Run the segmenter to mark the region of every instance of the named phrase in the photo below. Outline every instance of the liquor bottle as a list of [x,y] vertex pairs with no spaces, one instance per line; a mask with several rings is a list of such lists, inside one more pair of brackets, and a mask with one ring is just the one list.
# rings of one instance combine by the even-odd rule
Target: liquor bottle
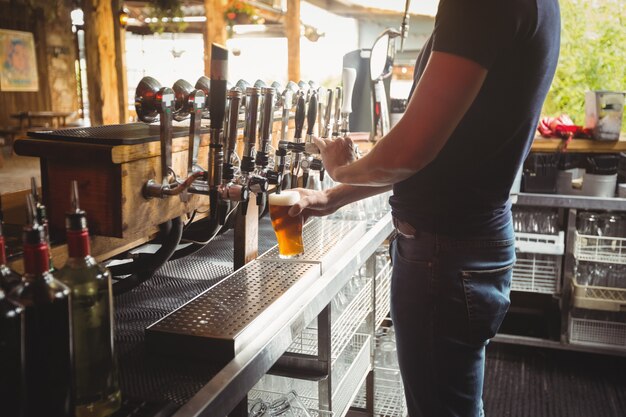
[[15,286],[21,282],[21,276],[17,273],[11,270],[7,265],[5,242],[3,234],[2,214],[0,210],[0,290],[4,290],[5,294],[8,294]]
[[22,416],[21,407],[25,402],[23,398],[24,392],[23,385],[23,366],[22,357],[23,335],[23,308],[11,300],[6,296],[4,291],[0,287],[0,406],[2,410],[2,415],[13,416]]
[[71,289],[72,297],[73,342],[74,354],[74,392],[76,417],[107,417],[120,407],[121,399],[113,341],[113,319],[112,286],[110,273],[91,256],[89,237],[85,212],[79,208],[77,183],[72,181],[72,210],[66,214],[66,230],[69,256],[66,265],[55,273],[56,277]]
[[24,412],[25,417],[53,416],[58,417],[74,417],[71,393],[72,361],[70,291],[67,286],[54,278],[49,270],[49,249],[43,227],[37,222],[35,201],[30,193],[27,197],[30,224],[24,228],[24,263],[25,273],[21,281],[10,294],[11,298],[24,307],[24,378],[26,398]]

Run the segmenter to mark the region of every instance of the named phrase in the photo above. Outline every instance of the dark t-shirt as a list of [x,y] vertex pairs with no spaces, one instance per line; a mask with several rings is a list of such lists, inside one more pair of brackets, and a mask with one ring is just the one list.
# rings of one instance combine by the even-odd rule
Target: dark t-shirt
[[558,60],[560,37],[560,14],[557,0],[441,0],[435,21],[434,31],[418,57],[415,67],[415,86],[424,70],[431,51],[446,52],[473,60],[488,70],[487,76],[476,98],[441,151],[431,163],[413,176],[394,185],[393,194],[390,200],[394,216],[410,223],[418,230],[461,236],[485,233],[502,227],[510,218],[509,192],[517,172],[530,148],[545,97],[552,81]]

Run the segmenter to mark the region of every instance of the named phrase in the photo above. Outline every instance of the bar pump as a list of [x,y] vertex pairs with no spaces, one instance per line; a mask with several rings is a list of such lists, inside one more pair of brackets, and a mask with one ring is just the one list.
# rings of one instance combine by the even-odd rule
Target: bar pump
[[352,68],[344,68],[342,72],[342,81],[344,94],[341,109],[341,122],[340,135],[346,138],[349,134],[349,118],[352,111],[352,95],[356,78],[356,70]]
[[271,136],[273,121],[274,109],[276,98],[275,88],[270,87],[263,87],[261,90],[262,101],[260,131],[260,146],[256,153],[256,159],[257,173],[262,174],[267,168],[269,161],[269,148],[271,144]]
[[200,134],[202,114],[205,108],[206,97],[204,92],[199,89],[194,89],[190,83],[180,78],[174,85],[173,89],[175,96],[175,107],[174,120],[181,121],[190,116],[190,123],[187,170],[189,176],[195,171],[202,170],[197,164],[198,160],[198,153],[200,145]]
[[[300,89],[297,94],[296,99],[295,124],[294,143],[299,144],[303,143],[302,133],[306,116],[306,111],[305,90]],[[301,154],[303,150],[297,149],[293,149],[291,158],[290,169],[290,183],[292,188],[297,187],[298,185],[298,178],[300,167]]]
[[210,101],[210,136],[207,177],[207,182],[209,187],[210,207],[210,219],[222,219],[218,212],[218,200],[219,192],[218,188],[222,182],[223,167],[224,159],[222,135],[222,131],[225,113],[226,93],[227,89],[228,57],[228,50],[220,45],[212,44],[211,58]]
[[342,97],[342,87],[337,86],[335,90],[335,112],[333,125],[332,132],[332,137],[336,139],[339,135],[340,127],[342,123],[341,111]]
[[[260,89],[256,87],[248,87],[246,90],[246,113],[244,133],[244,150],[241,162],[241,170],[240,183],[247,191],[242,191],[248,195],[250,191],[258,195],[267,192],[267,179],[256,174],[255,169],[257,122],[259,103]],[[242,200],[241,210],[244,215],[247,213],[248,199]]]
[[[311,144],[312,142],[313,133],[316,121],[318,108],[318,97],[316,91],[313,89],[308,105],[308,109],[306,117],[307,121],[307,132],[305,140],[305,144]],[[321,160],[313,157],[305,150],[304,157],[301,162],[303,173],[303,183],[302,187],[306,189],[309,179],[309,174],[311,169],[318,170],[322,170]]]
[[331,134],[333,123],[332,116],[333,94],[334,93],[332,89],[328,89],[326,93],[327,100],[326,101],[324,116],[322,120],[322,123],[320,127],[321,137],[324,138],[329,138]]
[[276,105],[282,108],[280,135],[278,146],[275,152],[275,158],[273,170],[268,170],[266,175],[270,184],[276,185],[276,193],[280,193],[283,188],[287,189],[291,187],[291,176],[284,173],[287,168],[287,152],[289,143],[288,132],[290,112],[297,99],[297,95],[298,85],[291,81],[287,85],[279,97],[278,95]]
[[161,168],[161,183],[151,179],[144,185],[143,192],[144,197],[148,199],[154,197],[163,198],[171,194],[172,189],[171,185],[176,183],[176,176],[172,169],[172,114],[174,110],[174,91],[168,87],[162,87],[160,83],[155,79],[151,77],[144,77],[137,86],[135,96],[135,106],[137,114],[140,120],[146,123],[152,123],[159,120],[160,126]]

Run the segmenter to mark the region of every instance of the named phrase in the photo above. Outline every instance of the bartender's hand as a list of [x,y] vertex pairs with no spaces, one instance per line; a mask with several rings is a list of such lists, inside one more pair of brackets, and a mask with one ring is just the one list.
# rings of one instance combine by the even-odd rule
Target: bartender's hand
[[329,196],[325,191],[298,188],[294,190],[299,192],[301,199],[294,205],[290,209],[288,214],[293,217],[297,216],[301,214],[305,222],[310,216],[321,217],[334,213],[338,208],[331,204]]
[[323,164],[325,169],[334,181],[340,181],[336,175],[337,168],[348,165],[355,161],[357,159],[352,140],[348,137],[340,137],[332,140],[328,139],[313,137],[313,140],[315,144],[319,149]]

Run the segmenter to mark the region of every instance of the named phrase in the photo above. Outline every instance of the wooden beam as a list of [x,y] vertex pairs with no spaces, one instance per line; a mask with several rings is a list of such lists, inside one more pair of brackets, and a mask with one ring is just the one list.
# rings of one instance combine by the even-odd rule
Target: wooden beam
[[300,62],[300,45],[301,35],[300,12],[300,0],[288,0],[287,5],[287,11],[285,25],[288,47],[288,79],[295,82],[299,81],[301,77]]
[[114,124],[119,123],[119,90],[117,78],[115,40],[112,5],[111,1],[91,0],[84,0],[83,5],[85,28],[85,47],[87,62],[87,83],[90,107],[89,105],[91,125]]
[[226,30],[226,23],[224,17],[224,13],[226,6],[226,0],[204,0],[206,23],[203,31],[204,39],[204,61],[205,75],[210,77],[211,49],[211,44],[214,43],[225,45],[227,37]]
[[113,16],[115,40],[115,59],[117,75],[117,80],[119,95],[119,123],[126,123],[129,121],[128,98],[127,70],[126,65],[125,54],[126,30],[120,25],[119,13],[123,6],[123,0],[113,0]]

